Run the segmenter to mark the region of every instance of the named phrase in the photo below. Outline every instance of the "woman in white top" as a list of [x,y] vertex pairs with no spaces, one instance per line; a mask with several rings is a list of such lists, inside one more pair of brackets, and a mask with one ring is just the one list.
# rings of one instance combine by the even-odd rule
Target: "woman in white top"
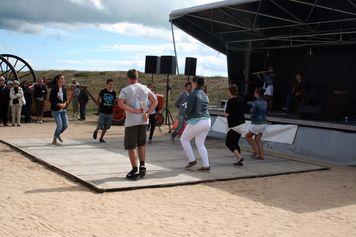
[[10,90],[10,101],[9,105],[10,105],[12,113],[12,126],[15,126],[15,122],[19,127],[21,123],[20,122],[21,116],[22,106],[26,104],[26,102],[22,88],[21,89],[19,81],[15,81],[13,82],[13,86]]

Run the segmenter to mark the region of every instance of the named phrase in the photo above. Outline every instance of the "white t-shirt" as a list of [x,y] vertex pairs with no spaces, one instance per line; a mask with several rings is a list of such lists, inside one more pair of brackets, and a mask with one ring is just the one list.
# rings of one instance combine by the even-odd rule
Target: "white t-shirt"
[[[138,108],[143,107],[146,112],[148,109],[147,102],[149,94],[152,94],[151,90],[146,86],[139,83],[135,83],[127,86],[121,90],[119,95],[119,99],[123,99],[125,100],[125,104],[130,107],[136,109],[140,109]],[[141,114],[131,113],[127,111],[125,111],[126,115],[125,123],[125,127],[129,127],[133,126],[142,125],[148,124],[148,121],[145,121],[144,118],[143,114]]]

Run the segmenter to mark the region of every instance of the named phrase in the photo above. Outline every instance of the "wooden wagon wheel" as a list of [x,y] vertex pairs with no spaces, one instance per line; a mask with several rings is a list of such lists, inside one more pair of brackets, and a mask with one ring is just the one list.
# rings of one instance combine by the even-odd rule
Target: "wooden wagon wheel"
[[27,80],[25,81],[33,82],[37,82],[37,78],[35,73],[30,64],[22,58],[19,57],[15,55],[9,54],[1,54],[0,56],[6,59],[12,66],[16,72],[17,76],[18,76],[17,80],[22,81]]
[[11,63],[4,57],[3,58],[0,54],[0,69],[1,71],[0,76],[2,76],[4,77],[6,81],[11,80],[19,80],[17,72]]

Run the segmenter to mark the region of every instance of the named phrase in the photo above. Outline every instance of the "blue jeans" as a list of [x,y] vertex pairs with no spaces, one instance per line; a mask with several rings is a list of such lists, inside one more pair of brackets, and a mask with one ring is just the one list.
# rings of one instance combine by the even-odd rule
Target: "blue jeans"
[[60,111],[52,111],[52,114],[57,126],[54,134],[54,138],[57,139],[68,127],[68,119],[67,112],[66,110],[62,110]]

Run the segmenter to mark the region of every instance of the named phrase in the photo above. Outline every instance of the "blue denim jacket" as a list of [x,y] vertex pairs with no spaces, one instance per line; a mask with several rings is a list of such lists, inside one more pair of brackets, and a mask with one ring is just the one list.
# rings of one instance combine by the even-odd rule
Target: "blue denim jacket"
[[208,111],[209,101],[208,97],[203,90],[199,89],[196,89],[190,93],[187,99],[187,103],[186,116],[187,120],[195,118],[209,118],[210,116]]
[[263,99],[260,98],[253,102],[251,110],[251,123],[254,124],[267,124],[268,122],[267,123],[266,115],[268,110],[268,106],[267,102]]

